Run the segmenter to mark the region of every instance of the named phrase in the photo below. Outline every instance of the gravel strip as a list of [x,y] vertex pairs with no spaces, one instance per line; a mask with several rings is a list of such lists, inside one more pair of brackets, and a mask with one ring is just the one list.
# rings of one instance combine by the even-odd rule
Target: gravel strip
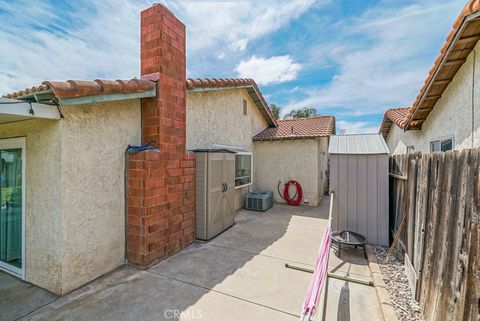
[[384,264],[385,258],[389,248],[378,247],[374,247],[374,252],[390,297],[399,321],[408,321],[412,320],[419,321],[424,321],[422,310],[415,300],[413,299],[405,271],[403,260],[399,260],[395,255],[391,256],[388,263]]

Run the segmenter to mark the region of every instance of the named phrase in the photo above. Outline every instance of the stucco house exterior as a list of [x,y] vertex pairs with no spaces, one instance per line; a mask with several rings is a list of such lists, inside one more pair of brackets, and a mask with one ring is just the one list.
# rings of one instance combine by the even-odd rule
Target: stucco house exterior
[[[285,202],[277,191],[279,182],[285,183],[290,180],[297,180],[302,186],[305,204],[316,207],[328,188],[328,155],[329,137],[335,134],[335,118],[331,116],[315,116],[315,117],[284,120],[278,120],[278,126],[268,128],[254,136],[254,153],[259,161],[254,163],[255,189],[274,191],[274,201],[279,202]],[[283,192],[283,184],[279,189]]]
[[[63,295],[126,263],[143,268],[150,266],[159,260],[180,250],[194,240],[195,195],[194,191],[195,169],[195,155],[185,151],[185,106],[186,68],[185,27],[164,5],[154,5],[141,13],[141,79],[123,80],[71,80],[64,82],[45,81],[41,85],[5,95],[0,106],[0,143],[2,204],[0,212],[0,269],[57,294]],[[128,147],[147,144],[152,148],[134,150]],[[18,107],[26,105],[26,112]]]
[[411,107],[390,109],[385,112],[380,128],[380,132],[385,138],[390,151],[394,154],[402,154],[415,151],[426,153],[456,149],[474,148],[480,146],[480,111],[478,105],[480,97],[480,90],[478,84],[480,80],[479,46],[478,41],[480,37],[480,6],[478,1],[470,1],[458,17],[430,71],[421,90]]
[[329,136],[335,134],[335,118],[331,116],[319,116],[302,119],[276,120],[269,108],[258,87],[253,79],[230,79],[187,79],[187,150],[218,148],[226,148],[236,152],[236,186],[234,206],[238,209],[243,207],[245,194],[250,190],[274,191],[275,202],[284,202],[277,191],[278,181],[286,182],[295,178],[302,186],[304,194],[303,203],[315,207],[327,189],[326,174],[328,167],[328,144]]
[[189,245],[195,238],[195,155],[191,150],[202,148],[227,148],[236,151],[236,208],[243,207],[243,196],[248,190],[263,189],[275,191],[278,180],[297,179],[303,186],[309,205],[316,205],[324,191],[328,136],[336,131],[334,117],[319,117],[289,121],[276,120],[253,79],[186,79],[185,27],[164,5],[156,4],[141,13],[140,79],[122,80],[93,80],[45,81],[41,85],[5,95],[0,102],[0,156],[1,162],[0,185],[0,269],[57,294],[63,295],[126,263],[141,268],[147,268]]
[[220,148],[226,148],[236,152],[236,171],[234,208],[238,209],[243,207],[245,195],[257,180],[254,173],[254,167],[257,161],[257,157],[254,153],[254,146],[252,138],[258,133],[271,126],[277,126],[277,121],[271,112],[257,85],[253,79],[230,79],[187,79],[187,92],[186,109],[187,129],[186,145],[188,150]]
[[[9,240],[5,243],[7,255],[2,260],[3,268],[15,272],[26,280],[58,294],[63,294],[125,263],[125,186],[124,182],[125,150],[129,144],[141,145],[141,98],[155,96],[155,83],[148,81],[135,79],[128,81],[95,81],[45,82],[40,86],[7,95],[6,97],[29,101],[35,96],[56,111],[56,107],[47,103],[54,101],[62,106],[58,109],[63,118],[57,120],[36,118],[0,125],[0,147],[2,158],[2,193],[14,186],[19,193],[23,190],[25,194],[23,198],[19,196],[19,206],[24,212],[23,219],[15,216],[15,207],[7,200],[3,200],[2,217],[10,216],[9,220],[2,220],[2,235],[14,232],[11,225],[18,221],[17,233],[23,230],[23,240],[24,254],[18,253],[18,265],[8,264],[13,258],[5,259],[10,251]],[[15,175],[24,179],[24,185],[11,182],[8,168],[15,164],[8,159],[14,151],[18,151],[18,157],[22,164]]]

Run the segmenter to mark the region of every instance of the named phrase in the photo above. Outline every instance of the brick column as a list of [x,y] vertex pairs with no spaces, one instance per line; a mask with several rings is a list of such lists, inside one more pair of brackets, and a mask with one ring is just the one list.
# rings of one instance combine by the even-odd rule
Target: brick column
[[186,125],[185,121],[186,105],[186,69],[185,26],[163,5],[157,4],[141,12],[141,70],[142,78],[155,81],[157,85],[157,97],[143,99],[142,114],[142,140],[144,144],[153,142],[158,149],[157,151],[146,151],[128,156],[127,207],[127,258],[130,263],[142,268],[148,267],[165,257],[179,251],[194,240],[195,204],[195,154],[185,152]]

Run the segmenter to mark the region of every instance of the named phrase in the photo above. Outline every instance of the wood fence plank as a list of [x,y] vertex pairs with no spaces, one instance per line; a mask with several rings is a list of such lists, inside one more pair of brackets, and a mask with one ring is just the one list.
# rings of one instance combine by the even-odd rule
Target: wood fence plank
[[463,162],[468,152],[451,151],[446,153],[445,159],[447,167],[444,173],[448,181],[444,185],[446,193],[444,200],[446,202],[442,212],[442,220],[444,223],[441,233],[441,243],[436,250],[440,255],[436,282],[437,286],[436,293],[436,320],[442,321],[451,321],[449,302],[449,297],[452,297],[451,289],[452,269],[452,247],[454,242],[454,238],[456,218],[461,197],[460,198],[461,189],[460,185],[462,181],[463,169]]
[[414,250],[414,258],[413,263],[414,269],[417,273],[418,280],[417,283],[417,288],[415,292],[415,300],[420,301],[418,290],[422,287],[421,278],[424,254],[424,243],[425,227],[428,205],[428,190],[430,166],[430,158],[428,155],[424,155],[418,162],[417,175],[417,199],[415,221]]
[[439,303],[444,309],[444,320],[452,320],[456,302],[451,299],[456,297],[456,286],[458,274],[458,268],[456,262],[458,262],[464,223],[466,199],[467,195],[467,186],[471,178],[469,177],[468,166],[470,155],[470,150],[465,150],[460,153],[455,153],[455,160],[457,164],[457,170],[452,173],[454,181],[451,191],[452,197],[452,207],[447,218],[447,227],[446,231],[448,238],[443,250],[446,254],[448,261],[444,266],[444,271],[443,276],[444,282],[443,287],[439,289],[440,295]]
[[442,192],[443,197],[439,200],[441,205],[438,212],[436,227],[436,243],[433,252],[433,259],[436,263],[433,268],[432,273],[435,279],[433,283],[433,287],[431,293],[432,298],[430,302],[433,307],[431,318],[434,320],[441,321],[445,315],[445,308],[441,303],[441,291],[438,290],[443,288],[444,280],[443,276],[445,267],[445,264],[449,264],[446,260],[446,248],[449,236],[451,219],[449,213],[451,212],[453,199],[451,192],[453,183],[454,174],[457,168],[454,157],[453,158],[450,152],[442,155],[444,160],[444,167],[441,173],[443,177]]
[[417,165],[417,161],[414,159],[410,159],[410,162],[408,172],[408,201],[407,232],[407,252],[410,259],[414,259],[414,233],[415,217],[416,195]]
[[421,301],[425,316],[428,320],[431,316],[435,308],[433,304],[431,304],[434,291],[435,271],[435,266],[439,263],[435,261],[435,255],[434,246],[436,243],[439,226],[438,225],[438,218],[441,205],[443,177],[443,155],[439,153],[434,153],[433,156],[431,170],[432,183],[429,188],[434,189],[431,192],[431,198],[429,211],[430,213],[428,221],[425,249],[425,256],[422,277],[422,282],[424,286],[421,292]]
[[463,237],[460,252],[460,259],[458,263],[459,282],[457,289],[458,298],[454,313],[455,320],[478,321],[480,313],[480,274],[479,276],[480,266],[479,262],[480,256],[480,226],[479,221],[480,177],[479,173],[480,159],[480,150],[476,149],[473,153],[470,167],[471,169],[469,176],[472,178],[472,182],[467,188],[472,194],[468,202],[469,206],[466,212]]
[[[423,308],[426,321],[479,321],[480,299],[480,156],[480,148],[475,150],[451,151],[446,153],[398,155],[392,156],[389,163],[390,173],[408,176],[408,182],[390,178],[390,199],[392,203],[390,207],[390,218],[395,220],[391,225],[396,229],[405,215],[409,221],[407,232],[398,243],[407,244],[406,256],[413,259],[407,269],[412,288],[417,287],[416,298]],[[415,287],[415,274],[417,278]]]
[[[400,183],[402,186],[402,194],[403,196],[401,200],[402,208],[401,207],[400,219],[402,219],[406,216],[408,220],[408,206],[409,200],[408,185],[408,181],[401,181]],[[410,155],[402,155],[402,173],[407,173],[407,177],[408,175],[408,170]],[[407,228],[404,228],[401,234],[400,240],[402,244],[407,245]]]

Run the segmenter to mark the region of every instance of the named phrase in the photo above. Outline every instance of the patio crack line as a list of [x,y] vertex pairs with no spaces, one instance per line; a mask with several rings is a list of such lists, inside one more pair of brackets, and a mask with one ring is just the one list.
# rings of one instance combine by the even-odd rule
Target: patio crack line
[[239,300],[259,306],[278,312],[298,318],[301,316],[296,314],[295,314],[285,311],[266,305],[252,301],[233,295],[226,293],[204,286],[187,281],[172,277],[156,272],[148,270],[145,271],[168,279],[186,284],[200,288],[220,294],[226,296]]
[[[245,250],[238,249],[234,249],[229,247],[219,245],[215,245],[206,243],[201,243],[201,244],[209,246],[235,251],[261,256],[278,260],[283,261],[286,263],[294,263],[302,265],[308,267],[315,267],[313,266],[315,265],[302,262],[280,257],[262,254]],[[367,278],[372,278],[371,274],[368,276],[361,274],[353,272],[352,272],[347,273],[352,276],[357,276]],[[330,272],[333,273],[337,271],[340,268],[341,264],[338,266],[334,266],[336,267],[331,268]],[[345,261],[343,261],[344,265]]]
[[30,316],[33,316],[35,313],[51,304],[52,304],[59,300],[62,297],[58,297],[52,301],[45,304],[31,311],[27,312],[19,317],[13,320],[15,321],[22,320],[20,319],[26,318]]
[[301,264],[307,266],[313,267],[313,264],[310,264],[285,258],[269,255],[259,253],[246,250],[238,249],[236,249],[224,246],[211,244],[205,243],[200,243],[209,246],[226,249],[245,253],[250,254],[271,258],[283,261],[287,261],[293,263]]

